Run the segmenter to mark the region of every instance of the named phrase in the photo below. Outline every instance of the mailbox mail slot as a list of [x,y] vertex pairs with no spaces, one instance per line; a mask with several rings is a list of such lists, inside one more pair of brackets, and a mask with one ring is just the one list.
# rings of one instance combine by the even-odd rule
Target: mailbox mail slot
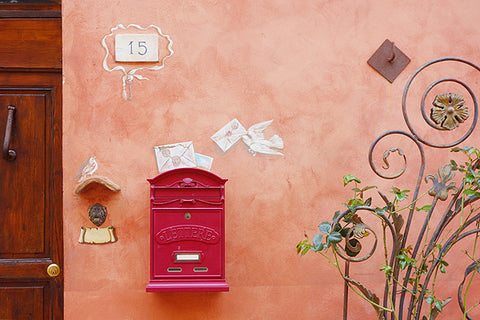
[[181,168],[165,172],[150,180],[151,233],[150,239],[151,249],[150,280],[146,292],[165,291],[229,291],[225,278],[225,199],[224,186],[227,180],[219,177],[207,171],[194,168]]

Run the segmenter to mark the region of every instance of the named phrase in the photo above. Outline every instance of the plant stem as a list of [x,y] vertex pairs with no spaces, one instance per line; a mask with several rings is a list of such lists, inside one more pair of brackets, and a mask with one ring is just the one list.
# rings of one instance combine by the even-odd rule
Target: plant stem
[[[349,288],[361,298],[363,299],[372,305],[381,309],[388,312],[393,313],[395,317],[396,317],[394,309],[390,309],[382,306],[374,302],[367,298],[364,294],[360,292],[353,286],[347,281]],[[342,279],[346,279],[342,271],[339,266],[338,257],[336,253],[336,251],[332,246],[332,251],[334,255],[335,259],[336,262],[334,264],[336,267],[342,278]]]

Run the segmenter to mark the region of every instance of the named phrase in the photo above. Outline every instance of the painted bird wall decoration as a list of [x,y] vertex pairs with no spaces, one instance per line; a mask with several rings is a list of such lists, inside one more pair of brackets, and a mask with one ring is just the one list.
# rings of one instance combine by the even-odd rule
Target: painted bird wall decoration
[[254,156],[258,153],[264,154],[277,155],[284,155],[276,149],[283,149],[284,145],[283,140],[277,135],[273,135],[269,140],[265,139],[263,131],[274,121],[270,120],[268,121],[262,122],[251,126],[247,131],[247,134],[243,135],[242,140],[248,148],[248,151]]
[[85,180],[88,176],[92,176],[95,171],[97,170],[98,166],[95,156],[92,156],[80,167],[77,173],[77,175],[75,179],[79,182],[81,182]]

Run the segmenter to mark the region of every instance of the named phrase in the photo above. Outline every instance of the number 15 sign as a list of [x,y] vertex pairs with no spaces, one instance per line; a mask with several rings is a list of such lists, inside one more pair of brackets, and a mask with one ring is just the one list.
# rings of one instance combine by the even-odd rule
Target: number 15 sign
[[158,47],[159,38],[158,34],[117,34],[115,37],[115,61],[120,62],[159,62]]

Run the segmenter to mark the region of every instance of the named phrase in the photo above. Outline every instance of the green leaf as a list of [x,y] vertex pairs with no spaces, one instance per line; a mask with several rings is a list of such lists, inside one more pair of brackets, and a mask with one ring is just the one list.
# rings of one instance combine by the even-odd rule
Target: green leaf
[[386,276],[389,276],[393,271],[392,267],[388,265],[382,264],[380,270],[384,272]]
[[[351,214],[354,214],[356,212],[356,208],[364,205],[364,202],[360,199],[354,198],[350,198],[347,203],[344,203],[345,206],[350,210]],[[347,217],[345,217],[345,221],[348,222],[347,219]]]
[[434,297],[433,295],[429,295],[426,299],[426,303],[431,304],[435,301]]
[[333,244],[339,243],[342,239],[342,235],[338,232],[333,232],[329,234],[328,234],[326,238],[326,240],[328,245]]
[[324,244],[322,242],[323,235],[321,234],[317,234],[313,237],[312,244],[313,242],[313,247],[315,251],[320,251],[324,249]]
[[475,178],[471,175],[468,175],[468,173],[465,177],[465,182],[469,184],[472,184],[474,182]]
[[432,206],[430,205],[426,205],[420,208],[416,208],[417,211],[424,211],[429,212],[431,210]]
[[446,261],[442,260],[440,262],[440,272],[442,273],[446,273],[446,271],[445,266],[446,268],[449,264]]
[[441,302],[438,300],[436,300],[435,303],[435,307],[436,307],[438,311],[442,312],[442,308],[443,310]]
[[457,170],[458,169],[458,165],[457,164],[454,160],[450,160],[450,164],[451,164],[453,170]]
[[370,206],[372,202],[372,198],[371,197],[367,199],[364,204],[366,206]]
[[364,204],[364,202],[360,199],[355,198],[352,198],[348,199],[347,205],[351,207],[356,207],[365,205]]
[[480,197],[480,193],[476,191],[469,189],[468,189],[464,191],[465,195],[470,196],[475,196]]
[[345,175],[343,178],[344,186],[345,186],[349,183],[353,181],[358,182],[356,183],[361,183],[360,179],[353,175]]
[[412,265],[413,265],[415,261],[414,259],[409,257],[404,253],[401,254],[397,256],[399,263],[400,266],[403,271],[407,266]]
[[361,189],[362,192],[366,191],[370,189],[376,188],[376,186],[367,186]]
[[333,220],[337,220],[335,219],[342,213],[339,211],[337,211],[334,213]]
[[306,248],[305,246],[301,252],[302,257],[304,255],[310,250],[310,246],[306,246]]
[[297,254],[299,254],[304,248],[309,246],[308,241],[307,239],[304,240],[299,242],[296,247],[297,251]]
[[331,223],[329,222],[322,222],[318,227],[321,233],[327,234],[331,232],[332,228]]
[[473,168],[469,167],[468,170],[471,174],[474,178],[476,175],[475,170],[474,172]]
[[396,187],[392,187],[392,191],[391,191],[395,196],[395,198],[399,201],[401,201],[407,198],[408,196],[408,192],[410,192],[410,190],[401,190]]

